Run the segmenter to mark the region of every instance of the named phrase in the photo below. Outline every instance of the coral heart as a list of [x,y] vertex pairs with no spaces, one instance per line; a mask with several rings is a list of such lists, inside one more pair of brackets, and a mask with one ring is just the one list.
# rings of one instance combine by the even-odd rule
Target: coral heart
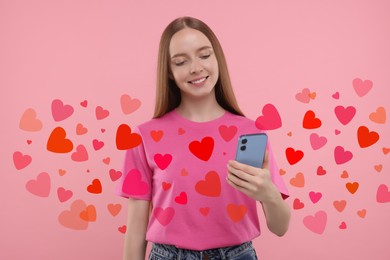
[[138,109],[141,105],[141,101],[140,100],[136,98],[132,98],[132,97],[126,94],[125,94],[123,95],[122,95],[120,100],[122,111],[125,115],[131,114],[132,113]]
[[243,219],[247,212],[247,207],[244,205],[242,205],[228,204],[226,208],[230,219],[235,223],[236,223]]
[[357,182],[352,182],[354,183],[349,182],[347,184],[346,182],[346,187],[348,191],[352,194],[356,193],[356,191],[357,191],[359,187],[359,183]]
[[297,100],[303,103],[309,103],[310,101],[310,90],[308,88],[304,88],[301,92],[296,94],[295,96],[296,100]]
[[88,222],[95,222],[96,220],[97,215],[95,206],[93,205],[88,205],[84,210],[80,212],[80,218]]
[[66,190],[65,188],[61,187],[60,186],[57,190],[57,192],[58,198],[60,202],[64,202],[68,200],[73,196],[73,192],[70,190]]
[[53,118],[56,122],[64,120],[72,115],[74,111],[73,107],[70,105],[64,105],[62,101],[58,99],[56,99],[52,101],[51,109]]
[[109,165],[110,163],[110,157],[107,157],[103,159],[102,160],[104,164]]
[[111,215],[114,216],[115,216],[119,214],[122,208],[122,205],[120,204],[111,204],[111,203],[107,205],[107,208]]
[[304,187],[305,181],[303,173],[299,172],[300,173],[297,173],[295,177],[290,180],[290,184],[293,186],[298,187]]
[[362,218],[365,218],[367,212],[366,209],[361,209],[363,210],[358,210],[357,213],[358,216]]
[[327,138],[319,135],[315,133],[312,133],[310,136],[310,142],[313,149],[313,150],[317,150],[323,147],[327,142]]
[[181,171],[181,176],[188,176],[188,172],[184,167]]
[[158,207],[154,209],[154,216],[158,221],[161,225],[165,226],[169,224],[173,218],[175,214],[175,212],[174,208],[170,207],[169,207],[165,209]]
[[93,142],[93,146],[95,150],[95,151],[99,150],[104,146],[104,142],[102,141],[100,141],[96,139],[94,139]]
[[383,146],[382,150],[385,155],[386,155],[390,152],[390,148],[384,147]]
[[155,142],[159,142],[163,136],[164,132],[161,130],[155,131],[157,130],[152,130],[150,133],[150,134],[152,138]]
[[96,119],[99,120],[105,119],[105,118],[109,116],[109,111],[100,106],[97,106],[95,110]]
[[172,185],[171,183],[163,182],[162,183],[162,187],[164,191],[166,191],[170,189]]
[[172,155],[170,154],[163,154],[165,155],[159,154],[155,154],[154,156],[154,160],[156,164],[161,170],[165,170],[170,164],[172,160]]
[[338,107],[335,107],[334,111],[337,118],[343,125],[346,125],[352,120],[356,113],[356,108],[352,106],[345,107],[341,106],[336,106]]
[[178,134],[181,135],[185,134],[185,130],[182,128],[178,128]]
[[328,172],[322,167],[324,166],[319,166],[317,169],[317,175],[321,176],[326,174]]
[[88,184],[87,191],[94,194],[98,194],[102,193],[102,187],[101,183],[99,179],[95,179],[91,182],[93,183],[89,185]]
[[376,110],[376,112],[374,112],[369,115],[369,119],[373,122],[380,124],[385,124],[386,122],[386,111],[384,107],[378,107]]
[[116,134],[116,145],[118,150],[127,150],[135,147],[141,144],[142,140],[140,135],[136,133],[131,133],[131,127],[125,124],[121,124],[118,128]]
[[326,227],[327,221],[327,215],[325,211],[319,211],[313,216],[311,215],[304,217],[303,222],[306,228],[315,233],[321,235],[324,231]]
[[337,211],[342,212],[345,208],[347,204],[348,203],[344,200],[340,200],[340,201],[337,200],[333,202],[333,204]]
[[82,125],[84,124],[78,123],[76,127],[76,134],[78,135],[82,135],[87,133],[88,131],[89,130]]
[[214,171],[211,171],[206,174],[205,179],[198,182],[197,183],[195,187],[195,190],[199,193],[205,196],[212,197],[216,197],[220,196],[221,192],[221,184],[220,179],[218,173]]
[[59,168],[58,172],[60,176],[62,176],[66,174],[66,170],[60,169]]
[[210,210],[210,208],[208,207],[204,207],[199,209],[200,213],[204,216],[207,216],[209,214]]
[[110,177],[112,181],[116,181],[117,180],[122,176],[122,172],[121,171],[117,171],[114,169],[110,169],[109,172]]
[[142,180],[141,173],[136,169],[131,169],[126,176],[122,186],[122,191],[127,194],[132,195],[144,195],[148,193],[149,191],[149,187],[148,183],[147,183]]
[[303,151],[299,150],[295,150],[294,148],[288,147],[285,151],[286,157],[290,165],[293,165],[297,163],[302,159],[304,155]]
[[379,165],[375,165],[374,168],[377,172],[381,172],[383,167],[383,165],[381,164],[377,164]]
[[340,177],[345,179],[346,178],[350,177],[349,176],[348,172],[345,170],[344,170],[341,175]]
[[308,129],[314,129],[319,128],[322,124],[321,120],[318,118],[316,118],[315,112],[311,110],[309,110],[305,113],[302,124],[303,128]]
[[363,80],[359,78],[355,78],[352,83],[353,85],[353,87],[358,96],[361,97],[365,96],[371,89],[373,86],[373,85],[372,81],[368,80]]
[[282,123],[281,118],[278,111],[274,105],[270,104],[266,104],[262,109],[262,113],[263,115],[258,117],[255,122],[255,125],[258,129],[263,130],[273,130],[281,127]]
[[376,199],[378,203],[386,203],[390,202],[390,192],[388,188],[389,187],[384,184],[381,184],[378,188],[377,190]]
[[200,142],[198,141],[192,141],[189,145],[189,149],[193,155],[194,155],[201,160],[206,161],[208,161],[212,154],[214,147],[214,139],[211,137],[204,137]]
[[18,151],[17,151],[13,153],[13,159],[14,165],[17,170],[20,170],[28,166],[32,161],[32,157],[29,155],[25,155]]
[[349,161],[353,158],[353,156],[352,152],[348,151],[347,151],[341,146],[336,146],[334,150],[334,157],[336,164],[343,164]]
[[311,191],[310,193],[309,191],[309,196],[311,200],[313,203],[317,203],[322,197],[322,193],[321,192],[317,192]]
[[80,200],[77,200],[72,203],[71,208],[72,209],[64,211],[59,215],[58,219],[59,223],[65,227],[70,229],[77,230],[86,230],[88,227],[88,222],[80,218],[80,213],[84,210],[85,210],[87,206],[84,201]]
[[188,200],[187,195],[185,192],[181,192],[179,196],[175,197],[175,202],[179,204],[183,204],[181,205],[187,204]]
[[80,162],[87,161],[88,159],[88,153],[84,145],[78,145],[75,152],[71,154],[71,159],[76,162]]
[[40,131],[42,128],[42,124],[41,120],[37,119],[36,116],[37,116],[35,110],[31,108],[28,108],[23,114],[21,118],[19,123],[19,127],[21,130],[34,132],[35,131]]
[[31,180],[26,183],[26,189],[31,193],[37,196],[42,197],[48,197],[50,193],[50,186],[51,186],[49,173],[43,172],[39,174],[35,180]]
[[221,125],[218,129],[221,136],[226,142],[228,142],[233,139],[237,132],[237,127],[232,125],[232,126]]
[[51,133],[48,139],[47,144],[47,150],[56,153],[67,153],[72,151],[73,149],[73,143],[68,139],[66,139],[66,131],[61,127],[56,127]]
[[304,207],[304,203],[301,202],[300,199],[296,198],[293,203],[293,209],[298,210],[298,209],[302,209]]
[[370,146],[376,143],[379,139],[379,135],[378,133],[374,131],[370,131],[366,126],[360,126],[358,129],[357,134],[359,146],[362,148],[365,148]]

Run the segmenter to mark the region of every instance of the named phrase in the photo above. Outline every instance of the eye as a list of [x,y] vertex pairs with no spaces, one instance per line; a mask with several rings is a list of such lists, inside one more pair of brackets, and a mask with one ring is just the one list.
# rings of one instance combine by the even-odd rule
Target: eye
[[201,55],[200,58],[203,59],[207,59],[212,55],[210,54],[203,54],[205,55]]
[[173,61],[173,64],[176,66],[180,66],[184,65],[186,61],[184,60],[176,60],[178,61]]

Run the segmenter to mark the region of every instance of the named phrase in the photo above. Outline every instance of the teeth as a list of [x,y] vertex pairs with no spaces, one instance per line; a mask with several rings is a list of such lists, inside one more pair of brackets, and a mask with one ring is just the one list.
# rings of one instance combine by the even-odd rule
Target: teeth
[[205,80],[206,80],[206,78],[201,78],[201,79],[194,81],[191,82],[197,84],[202,82]]

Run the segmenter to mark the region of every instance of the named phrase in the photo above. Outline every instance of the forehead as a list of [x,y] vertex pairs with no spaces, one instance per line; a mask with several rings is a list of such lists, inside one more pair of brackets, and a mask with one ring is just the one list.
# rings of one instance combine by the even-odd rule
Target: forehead
[[171,56],[177,53],[188,53],[196,51],[200,48],[207,46],[212,47],[212,45],[208,38],[201,32],[197,30],[190,28],[186,28],[177,32],[172,36],[169,47],[169,51]]

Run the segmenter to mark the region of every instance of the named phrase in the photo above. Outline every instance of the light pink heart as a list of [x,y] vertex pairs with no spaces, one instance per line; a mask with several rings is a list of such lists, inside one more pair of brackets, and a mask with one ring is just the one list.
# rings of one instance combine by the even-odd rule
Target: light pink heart
[[359,78],[355,78],[352,83],[353,85],[353,87],[358,96],[361,97],[365,96],[372,88],[373,86],[373,82],[369,80],[363,80]]
[[88,153],[84,145],[78,145],[75,152],[72,153],[71,158],[73,161],[80,162],[87,161],[89,156],[88,157]]
[[21,130],[33,132],[42,130],[42,124],[41,120],[37,119],[37,116],[35,110],[31,108],[28,108],[23,114],[21,118],[19,123],[19,127]]
[[159,168],[162,170],[166,169],[170,164],[172,160],[172,155],[170,154],[163,154],[165,155],[159,154],[155,154],[154,156],[154,160]]
[[295,98],[299,101],[303,103],[309,103],[310,101],[310,90],[308,88],[304,88],[301,92],[296,94]]
[[154,217],[158,220],[161,225],[165,226],[169,224],[172,220],[175,214],[175,212],[174,208],[170,207],[169,207],[165,209],[158,207],[154,210]]
[[28,166],[32,161],[32,157],[29,155],[23,155],[21,152],[17,151],[13,153],[13,159],[14,165],[17,170],[20,170]]
[[336,146],[334,150],[334,157],[336,164],[341,165],[339,164],[343,164],[349,161],[353,158],[353,156],[352,152],[348,151],[347,151],[341,146]]
[[323,211],[319,210],[315,215],[311,215],[304,217],[303,222],[305,227],[309,229],[311,231],[317,234],[323,234],[327,224],[327,215],[325,211]]
[[376,196],[377,202],[382,203],[386,203],[390,202],[390,192],[388,188],[385,184],[381,184],[378,188]]
[[137,110],[141,105],[141,101],[140,100],[136,98],[132,98],[131,96],[125,94],[123,95],[122,95],[120,100],[122,111],[125,115],[130,114]]
[[62,100],[56,99],[52,101],[51,110],[52,108],[52,115],[54,119],[56,122],[64,120],[72,115],[74,111],[73,107],[70,105],[63,105],[65,104],[61,101]]
[[51,186],[49,173],[43,172],[38,175],[36,179],[31,180],[26,183],[26,190],[33,194],[40,197],[48,197],[50,193],[50,186]]
[[68,200],[73,196],[73,192],[70,190],[66,190],[65,188],[61,187],[60,186],[57,190],[57,195],[60,202],[64,202]]
[[323,147],[327,142],[327,138],[319,135],[315,133],[312,133],[310,136],[310,142],[313,149],[313,150],[317,150]]
[[146,195],[149,191],[149,184],[142,180],[141,173],[136,169],[131,169],[126,176],[122,186],[122,191],[127,194],[130,195]]
[[352,106],[345,107],[341,106],[337,106],[334,110],[336,116],[340,122],[344,125],[346,125],[352,120],[356,113],[356,108]]
[[310,193],[309,191],[309,196],[311,200],[313,203],[317,203],[322,197],[322,193],[321,192],[317,192],[311,191]]

